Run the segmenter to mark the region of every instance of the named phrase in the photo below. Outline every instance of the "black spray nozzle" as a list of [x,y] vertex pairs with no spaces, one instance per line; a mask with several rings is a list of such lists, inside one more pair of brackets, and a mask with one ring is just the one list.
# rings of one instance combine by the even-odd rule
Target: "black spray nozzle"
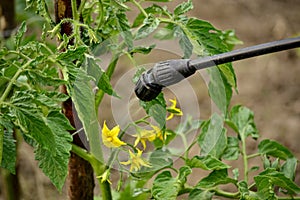
[[161,92],[162,88],[177,83],[195,73],[195,71],[201,69],[217,65],[235,61],[257,56],[289,49],[300,47],[300,37],[296,37],[262,44],[250,47],[248,47],[228,52],[216,55],[199,58],[195,60],[183,59],[174,60],[170,60],[158,63],[151,69],[143,73],[136,84],[135,92],[138,98],[144,101],[149,101],[153,99]]
[[161,91],[163,87],[169,86],[179,82],[185,78],[195,73],[196,69],[189,65],[190,59],[180,59],[178,60],[169,60],[157,63],[154,67],[142,74],[137,83],[136,82],[135,92],[138,98],[144,101],[149,101],[155,98]]

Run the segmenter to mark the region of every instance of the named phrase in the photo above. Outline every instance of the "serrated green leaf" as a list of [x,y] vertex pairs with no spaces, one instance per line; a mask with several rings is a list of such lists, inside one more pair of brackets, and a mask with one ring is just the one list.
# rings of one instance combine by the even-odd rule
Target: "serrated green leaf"
[[210,77],[210,81],[208,87],[210,96],[216,105],[220,110],[223,114],[225,116],[226,116],[228,107],[232,96],[232,90],[230,86],[224,78],[223,76],[218,69],[219,68],[213,67],[209,69],[208,70]]
[[39,83],[37,84],[41,84],[45,86],[59,86],[67,83],[65,82],[67,81],[57,78],[59,77],[54,77],[47,75],[49,74],[44,73],[40,70],[31,70],[24,74],[28,77],[28,78],[32,84]]
[[157,29],[160,23],[159,19],[154,17],[151,14],[149,17],[144,19],[143,23],[144,25],[139,29],[138,30],[135,38],[136,40],[141,39],[142,39],[148,36]]
[[119,13],[117,14],[116,14],[118,30],[119,28],[120,32],[120,33],[129,49],[132,49],[133,47],[133,36],[131,31],[130,28],[129,22],[126,15],[123,13]]
[[79,47],[75,49],[68,49],[68,50],[64,52],[60,52],[56,59],[59,60],[69,63],[70,63],[77,60],[83,60],[84,56],[84,54],[87,50],[87,47],[82,46],[80,47]]
[[[189,38],[194,48],[194,52],[200,56],[218,54],[223,53],[228,51],[229,49],[224,40],[223,33],[219,30],[212,26],[209,22],[201,20],[194,18],[190,18],[187,22],[184,31]],[[236,78],[233,67],[232,67],[231,63],[229,63],[218,66],[218,68],[224,77],[224,82],[226,82],[231,86],[236,89]]]
[[222,162],[218,159],[210,155],[206,155],[208,156],[194,156],[191,160],[187,160],[187,165],[191,167],[192,168],[200,168],[206,170],[217,170],[230,168],[230,166]]
[[27,30],[26,22],[24,21],[23,21],[18,30],[16,33],[15,37],[14,37],[16,48],[18,48],[24,35]]
[[238,138],[234,137],[227,137],[227,145],[223,155],[222,156],[223,159],[228,160],[237,160],[239,156],[240,150],[239,146],[239,142]]
[[162,128],[165,126],[166,120],[166,103],[164,97],[162,93],[160,93],[156,98],[152,100],[147,102],[143,101],[140,101],[140,105],[145,109],[146,113],[150,116],[159,124],[160,128]]
[[36,106],[33,102],[33,100],[34,96],[32,96],[28,93],[24,92],[18,92],[13,95],[11,103],[12,103],[13,107],[11,108],[13,113],[16,117],[17,122],[20,127],[25,133],[30,135],[36,142],[44,148],[47,149],[51,149],[51,148],[55,142],[54,134],[53,133],[50,129],[46,123],[41,111],[40,110],[36,108]]
[[57,111],[49,113],[47,117],[47,123],[52,131],[55,135],[55,143],[51,149],[46,149],[39,145],[35,146],[35,159],[39,161],[39,166],[42,170],[50,179],[59,191],[61,191],[68,173],[68,163],[70,155],[71,146],[72,138],[68,130],[73,130],[73,127],[69,123],[68,119],[61,113]]
[[201,155],[212,155],[213,157],[220,158],[222,155],[226,147],[227,143],[226,133],[226,129],[223,128],[223,118],[217,114],[213,114],[210,120],[209,120],[202,124],[201,131],[201,132],[198,138],[198,143],[201,149]]
[[210,192],[209,190],[193,189],[190,193],[188,199],[189,200],[212,200],[212,198],[214,194],[215,193]]
[[300,192],[300,187],[295,184],[292,180],[287,177],[281,172],[279,172],[272,168],[269,168],[264,171],[258,175],[254,177],[255,182],[259,193],[266,199],[268,199],[274,195],[274,186],[277,186],[281,188],[286,190],[288,194],[299,194]]
[[164,171],[157,176],[154,181],[151,193],[152,193],[153,198],[158,200],[162,199],[167,200],[176,200],[177,195],[180,189],[180,184],[178,183],[176,178],[173,178],[170,172],[171,171]]
[[176,28],[178,29],[173,28],[177,31],[175,31],[175,35],[178,39],[179,37],[179,44],[184,54],[183,58],[184,57],[186,59],[190,58],[192,54],[193,50],[193,45],[190,41],[190,40],[186,34],[181,30],[183,29],[180,29]]
[[191,0],[186,1],[188,2],[184,2],[176,6],[176,8],[174,10],[174,15],[177,16],[181,15],[193,9],[193,5]]
[[77,73],[77,78],[72,87],[73,88],[68,88],[68,93],[70,94],[79,118],[83,125],[84,130],[87,137],[89,141],[91,152],[99,161],[103,161],[102,149],[100,143],[101,145],[99,130],[99,126],[95,109],[95,99],[93,91],[90,82],[90,80],[85,71],[81,70],[80,73]]
[[[2,156],[0,164],[1,167],[7,169],[10,173],[15,174],[16,160],[16,142],[14,138],[13,139],[13,134],[12,130],[7,130],[2,132],[4,133],[3,137],[3,147]],[[0,133],[1,134],[2,130]]]
[[259,153],[264,154],[285,160],[289,158],[294,158],[295,156],[285,147],[277,142],[272,140],[267,139],[262,141],[261,141],[259,145],[258,144],[258,149]]
[[197,188],[206,189],[212,188],[219,185],[223,184],[227,184],[232,183],[236,184],[237,181],[229,177],[228,176],[227,169],[223,169],[221,170],[216,170],[212,172],[206,177],[199,181],[197,185],[196,186]]
[[233,130],[237,132],[240,136],[243,139],[250,135],[255,139],[259,137],[258,132],[258,131],[256,128],[254,120],[254,116],[253,112],[249,109],[243,106],[239,105],[237,105],[232,108],[230,112],[230,119],[228,125],[233,128]]

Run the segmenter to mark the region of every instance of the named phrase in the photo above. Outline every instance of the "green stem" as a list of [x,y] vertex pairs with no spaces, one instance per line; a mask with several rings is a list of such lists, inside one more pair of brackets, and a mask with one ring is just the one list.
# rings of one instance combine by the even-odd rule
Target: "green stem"
[[[72,144],[72,151],[79,156],[87,161],[91,164],[96,175],[97,176],[99,176],[103,174],[107,168],[104,163],[101,162],[92,155],[85,150],[78,146],[74,144]],[[102,192],[102,199],[105,200],[112,200],[111,190],[109,182],[107,181],[102,182],[100,179],[97,179],[99,183],[101,192]]]
[[52,29],[55,25],[55,23],[52,19],[49,13],[47,4],[45,0],[43,0],[43,5],[45,10],[44,15],[45,13],[44,17],[51,27]]
[[78,13],[81,14],[82,14],[83,9],[86,2],[86,0],[82,0],[78,9]]
[[278,200],[300,200],[300,197],[277,197]]
[[247,184],[248,182],[248,159],[246,151],[246,142],[244,137],[242,136],[244,135],[241,135],[242,147],[243,165],[244,163],[244,179]]
[[13,85],[19,76],[23,71],[26,68],[31,64],[32,60],[31,59],[26,63],[20,68],[19,68],[10,81],[8,85],[5,90],[0,99],[0,105],[4,102],[11,90]]
[[148,18],[148,14],[147,13],[144,9],[140,4],[141,3],[136,2],[138,1],[132,0],[130,1],[142,12],[140,13],[144,13],[142,14],[147,18]]
[[215,195],[224,197],[232,199],[239,199],[240,197],[240,193],[238,192],[235,193],[229,192],[224,191],[219,189],[216,189],[212,191],[216,194]]
[[249,159],[254,158],[260,156],[262,154],[258,153],[253,154],[249,155],[248,154],[247,159]]
[[71,0],[72,14],[73,18],[75,21],[79,21],[79,17],[77,9],[77,4],[76,0]]

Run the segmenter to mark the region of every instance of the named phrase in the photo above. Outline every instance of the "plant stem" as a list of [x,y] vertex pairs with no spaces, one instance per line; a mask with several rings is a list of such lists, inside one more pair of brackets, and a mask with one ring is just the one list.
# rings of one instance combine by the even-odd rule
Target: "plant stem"
[[239,199],[240,195],[240,193],[238,192],[235,193],[227,192],[224,191],[219,189],[216,189],[212,191],[215,192],[215,195],[224,197],[234,199]]
[[148,14],[147,13],[144,9],[140,4],[141,3],[139,3],[135,0],[131,0],[131,2],[142,12],[140,13],[144,13],[142,14],[147,18],[148,18]]
[[277,197],[278,200],[300,200],[300,197]]
[[26,63],[20,68],[19,68],[10,81],[8,85],[2,95],[0,99],[0,105],[4,102],[11,90],[13,85],[25,68],[26,68],[31,64],[32,60],[31,59]]
[[[91,154],[89,153],[85,150],[78,146],[74,144],[72,144],[72,151],[79,156],[87,161],[91,164],[96,175],[96,176],[100,176],[101,175],[105,172],[106,168],[105,164],[103,163],[102,163]],[[98,180],[102,194],[102,199],[105,200],[112,200],[110,185],[108,181],[101,182],[99,178]]]
[[262,154],[258,153],[253,154],[249,155],[248,154],[247,159],[249,159],[254,158],[260,156]]
[[244,137],[241,133],[242,149],[243,162],[244,166],[244,179],[247,184],[248,182],[248,159],[246,151],[246,142]]

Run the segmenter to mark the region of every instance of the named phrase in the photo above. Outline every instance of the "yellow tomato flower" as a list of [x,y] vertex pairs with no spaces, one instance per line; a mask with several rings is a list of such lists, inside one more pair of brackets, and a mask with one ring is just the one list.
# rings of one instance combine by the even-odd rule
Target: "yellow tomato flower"
[[131,173],[132,171],[136,171],[140,170],[141,166],[150,167],[152,167],[150,163],[142,158],[141,155],[142,157],[142,151],[138,149],[137,150],[137,154],[135,154],[129,150],[129,157],[130,157],[128,161],[124,162],[119,162],[124,165],[128,165],[131,164],[130,169]]
[[150,126],[154,129],[156,136],[156,138],[158,138],[163,141],[164,141],[165,138],[166,140],[165,136],[167,135],[163,135],[162,130],[158,127],[154,125],[152,125]]
[[122,141],[118,138],[118,134],[120,130],[119,126],[116,126],[112,129],[110,131],[106,125],[106,124],[105,120],[103,125],[102,132],[102,140],[105,146],[107,146],[109,148],[114,148],[119,147],[123,145],[126,145],[126,143]]
[[111,184],[112,184],[110,180],[109,181],[110,171],[108,168],[102,175],[96,177],[96,178],[101,179],[101,183],[105,182],[106,181],[110,183]]
[[176,108],[177,103],[176,98],[172,99],[169,99],[169,101],[173,104],[169,107],[167,107],[167,110],[170,114],[167,118],[166,120],[169,120],[173,118],[175,114],[176,115],[180,116],[183,115],[182,110],[181,112],[180,108]]
[[135,144],[134,142],[134,147],[136,147],[140,141],[142,144],[144,149],[146,149],[146,142],[147,140],[151,142],[152,141],[156,138],[156,134],[154,130],[149,130],[141,129],[137,128],[138,132],[138,133],[132,136],[136,137]]

